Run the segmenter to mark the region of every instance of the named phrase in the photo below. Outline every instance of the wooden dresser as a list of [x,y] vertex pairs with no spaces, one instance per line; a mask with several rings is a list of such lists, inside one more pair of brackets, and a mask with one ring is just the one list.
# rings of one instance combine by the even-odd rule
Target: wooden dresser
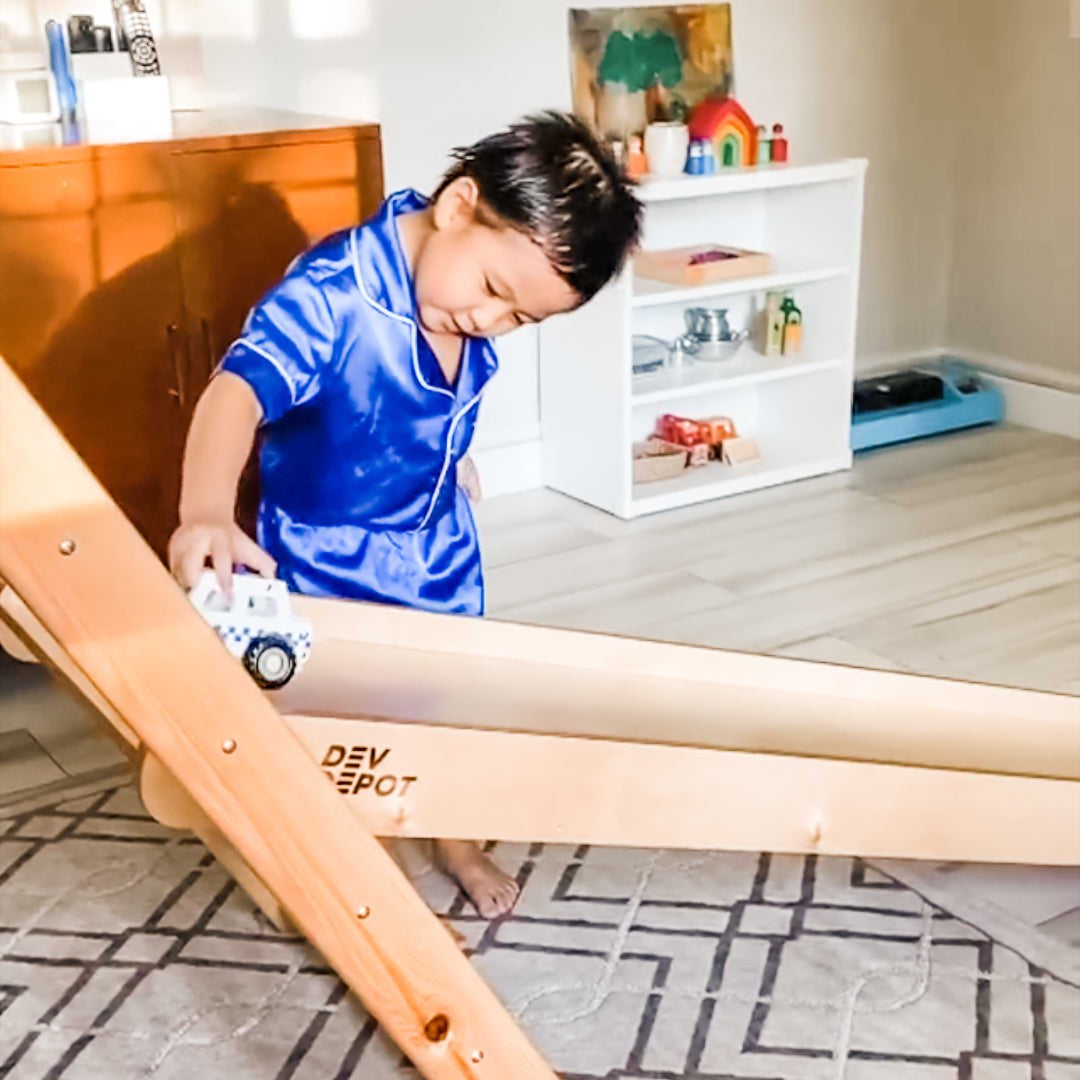
[[0,351],[155,550],[162,555],[176,520],[183,443],[195,400],[253,304],[280,277],[293,257],[322,236],[366,218],[384,197],[378,126],[356,125],[260,110],[175,114],[172,140],[152,143],[26,146],[28,132],[0,127]]

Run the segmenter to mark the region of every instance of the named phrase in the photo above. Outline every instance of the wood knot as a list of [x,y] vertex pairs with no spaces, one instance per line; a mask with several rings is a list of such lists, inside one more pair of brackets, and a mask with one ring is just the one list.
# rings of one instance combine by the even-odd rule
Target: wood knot
[[426,1038],[431,1042],[441,1042],[446,1038],[449,1032],[450,1025],[448,1017],[444,1014],[437,1014],[426,1023],[423,1030]]

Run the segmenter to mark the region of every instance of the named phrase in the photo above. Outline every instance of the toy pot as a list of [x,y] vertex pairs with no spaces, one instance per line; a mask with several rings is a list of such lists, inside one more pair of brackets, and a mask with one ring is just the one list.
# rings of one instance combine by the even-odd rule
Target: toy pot
[[689,131],[685,124],[677,122],[656,122],[648,125],[645,132],[644,147],[649,166],[649,173],[655,176],[675,176],[683,173],[686,163],[689,144]]
[[747,338],[746,331],[735,330],[728,324],[727,309],[694,307],[685,311],[687,331],[679,341],[685,352],[698,360],[719,361],[729,359]]

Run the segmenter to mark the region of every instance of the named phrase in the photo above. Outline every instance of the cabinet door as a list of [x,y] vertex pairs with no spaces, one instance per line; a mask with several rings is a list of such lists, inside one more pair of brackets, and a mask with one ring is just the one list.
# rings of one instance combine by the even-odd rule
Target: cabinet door
[[[172,159],[179,255],[190,347],[186,377],[189,393],[197,394],[230,344],[239,334],[249,310],[283,274],[294,257],[330,232],[353,225],[375,210],[383,196],[378,136],[364,129],[345,128],[307,132],[273,133],[230,140],[219,145],[176,146]],[[250,460],[241,485],[238,512],[241,524],[251,531],[258,500],[255,464]]]
[[6,175],[0,234],[0,277],[13,283],[15,296],[28,293],[27,301],[6,305],[2,347],[11,363],[83,459],[156,551],[162,554],[175,523],[181,449],[186,425],[177,378],[184,350],[182,300],[174,218],[167,186],[167,154],[152,146],[83,149],[76,168],[64,157],[31,165],[22,160]]
[[187,315],[191,322],[193,382],[204,381],[232,340],[238,336],[248,311],[283,274],[294,257],[323,236],[356,223],[377,207],[383,195],[377,139],[361,138],[350,128],[306,132],[272,133],[212,145],[177,146],[173,158],[180,264]]

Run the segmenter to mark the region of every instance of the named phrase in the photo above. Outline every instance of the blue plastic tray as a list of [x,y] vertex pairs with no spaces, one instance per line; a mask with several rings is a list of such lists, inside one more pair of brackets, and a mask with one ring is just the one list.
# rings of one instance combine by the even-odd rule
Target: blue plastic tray
[[852,419],[851,446],[854,452],[965,428],[999,422],[1005,417],[1005,401],[1001,390],[989,382],[978,369],[961,361],[948,357],[926,364],[920,364],[913,370],[938,375],[944,382],[944,398],[934,401],[875,412],[854,414]]

